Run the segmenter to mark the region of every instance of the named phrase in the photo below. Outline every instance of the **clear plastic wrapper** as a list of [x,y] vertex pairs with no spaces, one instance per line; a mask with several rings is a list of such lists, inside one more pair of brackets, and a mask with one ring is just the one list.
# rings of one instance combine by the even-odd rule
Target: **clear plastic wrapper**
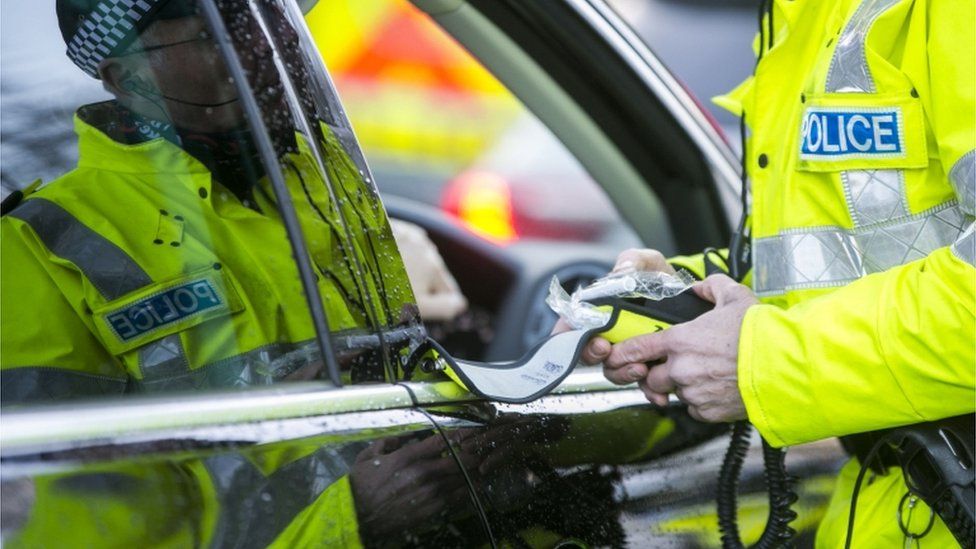
[[675,296],[689,289],[695,280],[687,271],[680,270],[674,274],[646,271],[635,271],[612,273],[595,281],[588,286],[579,288],[570,295],[562,287],[557,277],[552,278],[546,302],[552,310],[565,320],[575,329],[587,329],[601,326],[609,320],[610,313],[599,310],[588,301],[607,297],[630,298],[641,298],[659,300]]

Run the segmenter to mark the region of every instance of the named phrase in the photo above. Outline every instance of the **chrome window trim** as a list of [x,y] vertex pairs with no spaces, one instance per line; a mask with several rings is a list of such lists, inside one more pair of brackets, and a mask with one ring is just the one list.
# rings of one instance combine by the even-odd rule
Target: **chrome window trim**
[[[411,392],[422,407],[482,400],[449,381],[344,387],[338,390],[322,381],[285,384],[257,389],[172,395],[129,396],[108,402],[75,402],[4,410],[0,457],[4,460],[41,451],[68,450],[74,448],[160,441],[187,440],[182,450],[191,450],[194,441],[211,448],[214,443],[254,444],[285,441],[346,429],[343,425],[354,425],[356,413],[397,411],[416,413]],[[570,375],[552,394],[557,397],[583,393],[630,392],[635,403],[644,397],[633,387],[621,387],[607,381],[599,368],[588,368]],[[531,410],[531,404],[512,406],[510,411]],[[346,420],[337,419],[345,413]]]
[[701,112],[697,104],[650,49],[622,19],[602,0],[564,0],[617,51],[635,72],[675,116],[678,123],[701,150],[715,173],[720,197],[729,223],[733,224],[741,215],[740,192],[741,184],[739,159]]
[[[3,436],[0,440],[0,454],[3,458],[29,452],[41,445],[69,447],[85,443],[111,443],[132,436],[165,439],[173,432],[197,428],[252,425],[259,423],[360,411],[383,410],[410,407],[410,396],[404,388],[392,385],[360,386],[336,390],[330,383],[322,381],[286,384],[258,389],[154,396],[128,396],[108,402],[66,402],[61,404],[3,410]],[[292,438],[281,432],[279,439]]]

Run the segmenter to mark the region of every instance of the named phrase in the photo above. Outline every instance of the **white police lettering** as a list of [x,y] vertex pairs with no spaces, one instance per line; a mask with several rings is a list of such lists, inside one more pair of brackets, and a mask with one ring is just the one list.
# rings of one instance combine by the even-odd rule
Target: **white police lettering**
[[858,140],[855,136],[864,134],[872,126],[865,116],[861,115],[852,115],[847,124],[846,133],[852,146],[858,151],[864,152],[870,150],[871,146],[873,142],[871,138],[867,138],[864,140]]
[[874,157],[887,158],[905,155],[901,111],[898,107],[874,109],[810,107],[804,115],[801,127],[801,160],[841,160],[849,158],[869,158]]
[[225,305],[210,279],[201,279],[169,289],[107,314],[106,321],[120,339],[125,342],[156,329],[205,311]]

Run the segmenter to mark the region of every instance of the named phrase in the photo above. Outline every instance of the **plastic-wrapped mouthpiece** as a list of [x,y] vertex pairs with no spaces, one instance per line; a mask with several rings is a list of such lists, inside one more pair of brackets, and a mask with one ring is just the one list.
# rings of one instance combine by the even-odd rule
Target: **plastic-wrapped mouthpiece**
[[579,288],[570,295],[562,287],[557,277],[552,278],[546,302],[552,310],[565,320],[575,329],[588,329],[601,326],[609,320],[610,313],[598,309],[588,301],[609,297],[626,298],[640,298],[658,300],[676,296],[690,288],[695,279],[686,271],[681,270],[674,274],[655,271],[633,271],[610,274],[597,280],[585,287]]

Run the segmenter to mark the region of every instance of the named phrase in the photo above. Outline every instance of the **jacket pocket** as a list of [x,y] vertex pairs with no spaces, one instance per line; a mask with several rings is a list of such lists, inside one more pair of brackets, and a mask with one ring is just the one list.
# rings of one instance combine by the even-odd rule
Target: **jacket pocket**
[[809,98],[801,119],[800,137],[797,166],[800,171],[825,172],[851,170],[925,168],[928,163],[924,114],[920,101],[908,94],[829,93]]

